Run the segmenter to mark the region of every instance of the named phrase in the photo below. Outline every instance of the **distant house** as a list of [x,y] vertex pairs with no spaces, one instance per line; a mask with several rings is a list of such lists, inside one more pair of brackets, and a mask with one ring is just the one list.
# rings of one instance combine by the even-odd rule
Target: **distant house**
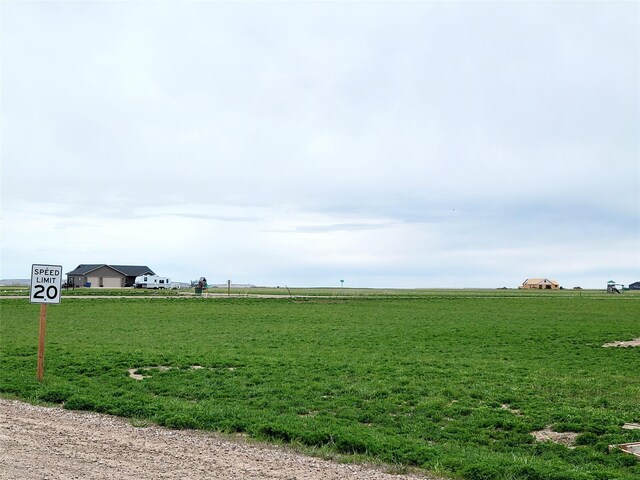
[[629,290],[640,290],[640,281],[636,282],[635,282],[629,285]]
[[81,264],[74,270],[66,274],[68,283],[77,287],[84,286],[114,288],[133,286],[136,276],[145,275],[156,275],[148,266],[115,265],[99,264]]
[[549,289],[553,290],[561,288],[558,282],[554,280],[550,280],[546,278],[530,278],[525,280],[520,288],[525,289]]

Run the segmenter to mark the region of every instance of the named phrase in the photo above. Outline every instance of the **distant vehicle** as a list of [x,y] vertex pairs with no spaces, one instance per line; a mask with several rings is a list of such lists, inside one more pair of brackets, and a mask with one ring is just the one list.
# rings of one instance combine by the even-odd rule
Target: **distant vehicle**
[[135,277],[134,288],[161,289],[170,288],[170,278],[153,275],[144,275]]

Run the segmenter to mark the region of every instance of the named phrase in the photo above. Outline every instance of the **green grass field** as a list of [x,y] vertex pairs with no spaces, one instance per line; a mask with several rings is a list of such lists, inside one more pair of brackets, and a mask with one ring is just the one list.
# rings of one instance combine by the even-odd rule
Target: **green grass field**
[[[608,445],[640,441],[640,430],[622,430],[623,423],[640,421],[640,348],[602,348],[603,343],[640,337],[640,294],[608,296],[597,292],[439,291],[355,291],[336,289],[325,291],[330,297],[265,299],[243,298],[75,298],[64,294],[62,304],[49,307],[44,383],[36,380],[39,307],[23,299],[0,299],[0,394],[33,402],[64,404],[65,408],[97,411],[134,418],[134,423],[151,421],[173,428],[191,428],[246,433],[256,438],[292,444],[319,455],[384,462],[399,468],[409,466],[464,479],[640,479],[640,461]],[[548,442],[538,444],[529,433],[549,426],[557,432],[576,432],[575,449]],[[130,371],[146,377],[139,381],[129,376]]]

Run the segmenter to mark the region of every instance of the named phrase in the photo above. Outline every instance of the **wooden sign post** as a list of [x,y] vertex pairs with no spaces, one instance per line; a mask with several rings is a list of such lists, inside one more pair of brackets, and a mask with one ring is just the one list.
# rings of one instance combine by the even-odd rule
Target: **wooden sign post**
[[49,303],[59,304],[61,295],[62,266],[56,265],[49,265],[33,264],[32,269],[30,295],[30,303],[40,303],[40,314],[38,348],[37,377],[37,381],[43,381],[44,375],[44,361],[45,339],[47,309]]
[[41,382],[44,377],[44,357],[45,343],[46,321],[47,309],[48,305],[43,302],[40,306],[40,316],[39,331],[38,352],[37,375],[37,380]]

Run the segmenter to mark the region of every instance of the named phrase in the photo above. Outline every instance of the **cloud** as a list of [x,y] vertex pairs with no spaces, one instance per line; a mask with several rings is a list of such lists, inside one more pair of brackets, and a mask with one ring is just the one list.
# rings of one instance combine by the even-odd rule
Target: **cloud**
[[170,277],[196,277],[205,271],[254,283],[280,283],[289,278],[306,285],[325,284],[350,275],[359,286],[489,286],[519,283],[536,266],[548,270],[535,275],[575,278],[598,286],[597,276],[631,276],[640,270],[640,140],[640,24],[636,4],[623,2],[497,3],[390,2],[232,3],[10,2],[2,5],[2,157],[3,275],[17,277],[34,255],[56,255],[58,263],[145,263]]

